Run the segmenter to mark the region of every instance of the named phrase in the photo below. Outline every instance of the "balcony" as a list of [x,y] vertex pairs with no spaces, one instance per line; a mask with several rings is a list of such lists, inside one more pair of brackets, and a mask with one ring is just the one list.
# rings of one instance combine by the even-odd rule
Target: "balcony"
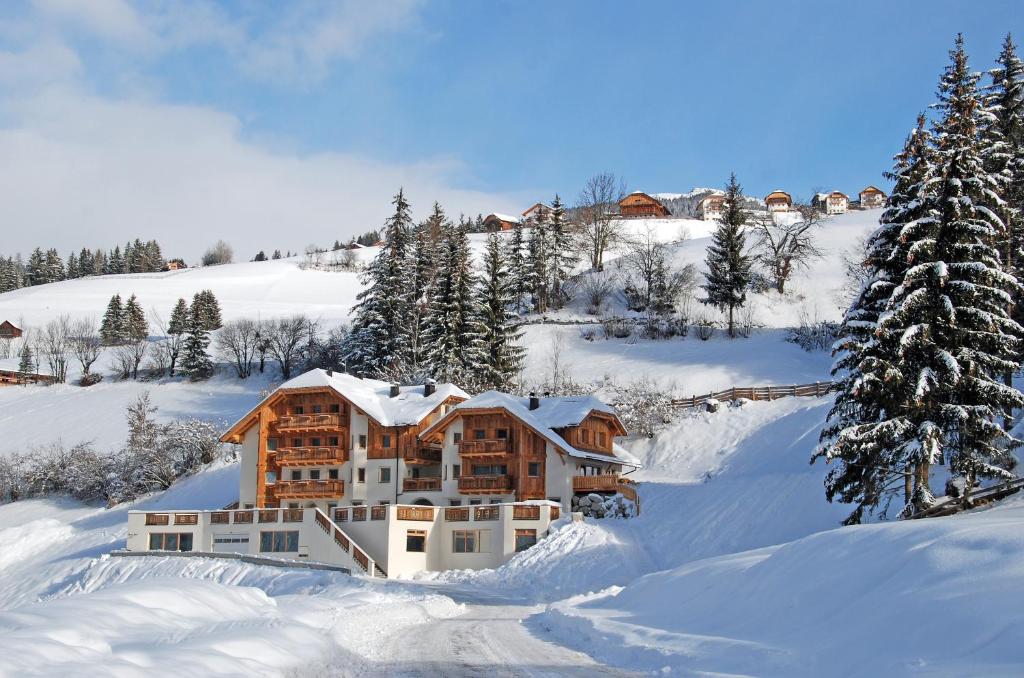
[[505,454],[511,452],[511,442],[509,438],[503,439],[484,439],[462,440],[459,444],[459,454],[463,456],[477,456]]
[[414,492],[441,491],[441,477],[422,477],[418,478],[403,478],[403,492]]
[[323,499],[340,498],[343,494],[343,483],[339,480],[285,480],[268,487],[269,492],[278,500],[287,499]]
[[509,475],[490,475],[488,476],[461,476],[458,480],[459,491],[463,493],[474,494],[472,493],[487,494],[504,494],[512,491],[513,483],[513,478]]
[[415,465],[431,465],[440,464],[442,459],[442,451],[440,446],[422,445],[416,445],[405,450],[402,455],[406,464]]
[[297,430],[337,430],[344,426],[341,419],[341,415],[337,413],[330,414],[317,414],[283,415],[276,422],[278,430],[282,431]]
[[278,449],[276,455],[277,463],[282,466],[302,466],[321,465],[342,464],[348,460],[347,451],[337,445],[330,447],[286,447]]
[[582,476],[573,476],[573,492],[613,492],[618,491],[619,483],[619,476],[616,474],[603,474],[605,475]]

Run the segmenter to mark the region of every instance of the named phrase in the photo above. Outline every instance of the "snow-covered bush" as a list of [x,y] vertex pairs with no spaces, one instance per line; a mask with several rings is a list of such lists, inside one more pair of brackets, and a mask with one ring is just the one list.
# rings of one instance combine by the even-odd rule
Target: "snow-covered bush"
[[616,338],[625,338],[631,335],[632,331],[631,327],[623,318],[615,317],[602,319],[602,324],[605,339]]
[[659,388],[650,378],[642,377],[626,385],[606,384],[604,389],[610,394],[608,400],[614,403],[621,421],[631,435],[651,437],[660,429],[673,421],[678,413],[672,405],[671,394]]
[[713,335],[716,323],[713,319],[707,316],[699,316],[694,324],[697,336],[697,337],[703,341],[709,340]]

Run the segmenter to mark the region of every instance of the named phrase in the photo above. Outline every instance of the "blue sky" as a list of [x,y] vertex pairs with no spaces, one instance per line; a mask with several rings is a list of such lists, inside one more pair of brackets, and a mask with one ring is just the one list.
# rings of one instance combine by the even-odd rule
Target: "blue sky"
[[[856,190],[881,178],[917,113],[929,104],[956,31],[963,31],[975,70],[989,68],[1007,30],[1024,37],[1024,13],[1019,2],[474,2],[395,0],[386,3],[297,1],[290,3],[37,0],[0,9],[0,149],[30,163],[42,153],[68,174],[31,170],[39,185],[16,181],[18,215],[64,243],[69,221],[87,219],[97,237],[114,237],[141,222],[161,231],[173,224],[200,222],[203,235],[218,227],[235,240],[252,231],[269,236],[291,221],[305,224],[311,241],[343,236],[378,224],[397,185],[407,185],[422,212],[437,198],[453,212],[520,209],[557,191],[571,199],[588,175],[607,170],[625,177],[631,190],[674,191],[723,183],[731,170],[754,195],[779,187],[804,197],[814,189]],[[61,194],[66,211],[30,204]],[[26,150],[25,134],[41,145]]]

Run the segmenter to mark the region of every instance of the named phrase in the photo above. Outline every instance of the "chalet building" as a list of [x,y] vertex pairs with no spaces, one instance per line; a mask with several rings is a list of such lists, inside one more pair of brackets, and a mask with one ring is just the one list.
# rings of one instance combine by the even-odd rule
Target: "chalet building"
[[483,224],[486,231],[508,231],[513,229],[517,224],[521,223],[520,219],[514,216],[497,213],[492,213],[485,218]]
[[725,196],[721,194],[710,194],[702,199],[699,204],[699,214],[701,219],[707,221],[721,221],[725,210]]
[[187,268],[186,264],[180,260],[172,260],[167,262],[165,270],[170,271],[174,271],[183,269]]
[[848,196],[838,191],[833,191],[829,193],[817,193],[812,200],[812,206],[827,215],[834,215],[846,213],[848,211],[850,201]]
[[619,201],[620,216],[628,218],[658,218],[670,216],[670,212],[659,200],[652,196],[643,192],[635,192],[626,196]]
[[526,226],[531,226],[540,223],[545,223],[549,220],[552,208],[544,203],[536,203],[522,213],[522,223]]
[[379,576],[403,576],[424,570],[494,567],[548,534],[550,523],[569,512],[574,494],[620,494],[637,501],[635,486],[619,474],[638,465],[614,440],[627,432],[611,407],[592,397],[519,397],[492,391],[471,398],[452,384],[406,387],[315,369],[283,384],[224,433],[222,441],[240,445],[240,486],[238,507],[221,511],[129,512],[128,551],[197,551],[318,562]]
[[9,321],[5,320],[0,325],[0,339],[12,339],[21,337],[23,333],[22,329],[18,328]]
[[864,209],[878,208],[883,207],[887,196],[883,191],[873,186],[869,186],[860,191],[859,196],[860,206]]
[[791,195],[781,190],[775,190],[767,195],[764,199],[765,204],[769,212],[789,212],[792,208],[793,203]]

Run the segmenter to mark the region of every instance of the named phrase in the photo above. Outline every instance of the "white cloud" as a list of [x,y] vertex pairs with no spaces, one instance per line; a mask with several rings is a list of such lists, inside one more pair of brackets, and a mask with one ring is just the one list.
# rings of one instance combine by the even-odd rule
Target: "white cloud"
[[4,252],[26,251],[35,246],[55,246],[63,251],[84,246],[109,246],[136,237],[158,239],[165,247],[165,254],[194,260],[208,244],[221,237],[232,242],[240,256],[250,256],[260,249],[298,249],[311,242],[329,243],[380,225],[389,212],[391,195],[402,185],[419,214],[425,215],[435,199],[455,214],[513,210],[523,201],[515,196],[495,195],[452,188],[453,176],[462,169],[456,161],[442,159],[404,165],[389,165],[363,157],[339,153],[296,154],[269,150],[240,139],[240,122],[233,116],[202,107],[178,106],[151,101],[103,99],[68,87],[53,87],[5,107],[12,124],[0,130],[0,204],[5,205]]
[[33,0],[33,5],[43,18],[80,26],[100,37],[128,44],[143,45],[155,42],[156,36],[146,24],[143,18],[127,0],[90,0],[86,3],[79,0]]

